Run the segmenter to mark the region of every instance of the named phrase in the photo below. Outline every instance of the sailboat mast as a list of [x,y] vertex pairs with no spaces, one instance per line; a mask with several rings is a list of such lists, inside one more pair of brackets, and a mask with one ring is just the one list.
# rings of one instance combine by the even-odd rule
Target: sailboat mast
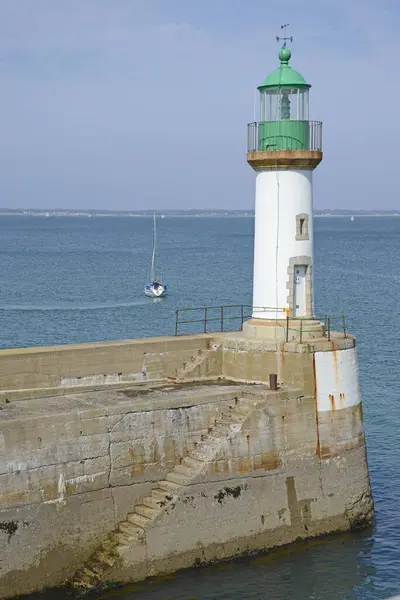
[[156,215],[154,211],[153,216],[153,251],[152,255],[151,272],[151,281],[154,282],[155,280],[155,271],[156,251]]

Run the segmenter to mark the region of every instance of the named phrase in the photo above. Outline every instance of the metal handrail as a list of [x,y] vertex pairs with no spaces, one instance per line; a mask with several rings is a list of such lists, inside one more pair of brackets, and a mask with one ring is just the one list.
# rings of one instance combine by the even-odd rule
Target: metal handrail
[[[230,329],[233,330],[241,330],[245,319],[251,318],[251,313],[258,312],[272,311],[278,313],[278,312],[285,313],[284,309],[272,307],[255,307],[249,304],[236,304],[232,305],[222,305],[198,307],[190,307],[176,310],[175,329],[175,335],[180,335],[178,326],[191,323],[195,324],[200,323],[204,324],[202,328],[204,333],[219,331],[221,332],[226,331],[225,326],[226,321],[240,320],[240,329]],[[180,314],[191,311],[202,311],[202,317],[184,320],[180,319]],[[208,329],[208,325],[213,322],[219,322],[219,327],[210,332]],[[240,314],[234,315],[230,315],[226,312],[231,309],[240,309]],[[210,311],[219,311],[217,316],[210,315]]]
[[[342,330],[344,338],[348,337],[346,329],[345,314],[335,314],[325,313],[322,315],[316,315],[312,318],[324,323],[324,336],[331,342],[331,334],[333,331],[337,332],[337,329]],[[289,331],[298,331],[298,329],[290,326],[290,321],[300,321],[300,343],[302,343],[303,333],[313,332],[312,330],[304,329],[303,324],[311,319],[302,317],[291,317],[287,314],[286,321],[286,341],[289,342]],[[336,324],[335,329],[332,329],[332,322],[335,318],[340,320],[340,324]]]
[[247,129],[248,136],[247,147],[247,152],[270,151],[322,151],[322,122],[318,121],[309,121],[295,120],[279,121],[273,121],[255,122],[248,124]]
[[[299,332],[300,344],[303,340],[303,334],[313,331],[307,328],[307,322],[316,318],[324,323],[324,334],[330,342],[332,330],[332,321],[339,319],[341,324],[336,324],[335,331],[338,329],[343,331],[343,337],[347,337],[345,318],[345,314],[324,314],[320,316],[308,317],[293,317],[289,315],[286,309],[271,307],[255,307],[249,304],[237,304],[235,305],[222,305],[198,307],[189,307],[176,310],[175,327],[175,336],[182,335],[179,330],[180,325],[191,324],[202,324],[202,329],[203,333],[211,333],[229,331],[239,331],[243,329],[243,324],[245,320],[250,318],[257,312],[269,312],[282,313],[283,317],[282,320],[286,319],[286,341],[289,342],[289,332],[294,331]],[[187,319],[181,320],[180,315],[195,311],[202,312],[201,318]],[[240,328],[232,329],[226,329],[226,324],[232,321],[240,321]],[[240,309],[237,314],[232,315],[228,313],[230,309]],[[213,323],[220,324],[213,329],[209,327]],[[294,327],[290,325],[297,322],[300,326]],[[213,315],[212,311],[217,311],[217,315]]]

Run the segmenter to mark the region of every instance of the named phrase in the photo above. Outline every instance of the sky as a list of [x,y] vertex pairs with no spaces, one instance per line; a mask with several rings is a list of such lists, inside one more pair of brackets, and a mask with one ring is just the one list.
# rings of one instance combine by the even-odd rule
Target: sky
[[280,24],[290,23],[288,34],[293,35],[291,67],[298,69],[310,84],[311,119],[323,121],[323,161],[314,174],[314,201],[316,208],[399,209],[400,203],[397,180],[400,125],[396,117],[400,93],[398,60],[400,8],[398,0],[190,0],[0,0],[0,206],[11,208],[187,209],[192,208],[253,209],[255,174],[246,162],[247,124],[253,120],[254,89],[278,66],[276,35],[281,35]]

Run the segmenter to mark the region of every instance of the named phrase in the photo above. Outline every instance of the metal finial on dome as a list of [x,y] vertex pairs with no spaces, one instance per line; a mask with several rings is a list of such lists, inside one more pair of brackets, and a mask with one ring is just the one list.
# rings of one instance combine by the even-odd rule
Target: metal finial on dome
[[288,39],[291,43],[293,40],[293,36],[287,37],[286,34],[286,28],[290,25],[288,24],[283,24],[285,25],[281,25],[281,30],[284,29],[284,37],[282,37],[276,36],[276,41],[282,41],[284,42],[283,47],[286,47],[286,42]]
[[283,41],[283,45],[279,53],[279,58],[281,62],[281,64],[288,64],[289,61],[291,57],[291,53],[290,49],[286,47],[286,42],[288,41],[293,42],[293,36],[289,36],[289,38],[286,34],[286,28],[290,25],[288,24],[283,24],[285,25],[281,25],[281,29],[285,30],[284,31],[284,37],[281,37],[277,36],[276,39],[278,42]]

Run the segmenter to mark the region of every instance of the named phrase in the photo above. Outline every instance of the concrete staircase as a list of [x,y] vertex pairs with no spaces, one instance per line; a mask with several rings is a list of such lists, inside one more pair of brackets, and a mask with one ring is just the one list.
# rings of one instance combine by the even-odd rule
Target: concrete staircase
[[197,380],[203,378],[206,376],[202,367],[206,365],[207,360],[212,352],[215,352],[215,349],[199,349],[196,354],[192,356],[177,370],[177,374],[176,381],[183,381],[196,379]]
[[181,464],[175,466],[171,472],[166,475],[165,479],[156,483],[147,496],[141,499],[140,503],[134,506],[132,512],[128,513],[126,520],[120,523],[116,531],[111,533],[85,565],[75,576],[72,582],[74,588],[83,592],[92,590],[100,586],[107,579],[106,574],[107,570],[123,557],[124,553],[134,545],[145,544],[146,533],[163,514],[167,508],[179,498],[187,489],[191,485],[197,482],[199,477],[206,472],[209,464],[226,440],[240,431],[244,423],[253,411],[256,403],[255,399],[238,398],[222,413],[209,433],[202,435],[200,440],[192,451],[183,459]]
[[142,375],[142,379],[150,381],[160,379],[164,377],[165,365],[165,355],[162,353],[152,353],[146,352],[143,354]]

